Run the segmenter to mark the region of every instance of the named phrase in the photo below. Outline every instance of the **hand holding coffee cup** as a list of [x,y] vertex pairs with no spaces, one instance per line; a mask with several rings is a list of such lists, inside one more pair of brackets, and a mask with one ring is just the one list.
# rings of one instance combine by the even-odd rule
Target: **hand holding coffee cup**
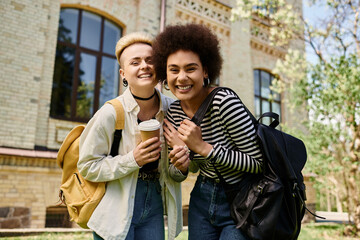
[[[142,142],[138,145],[134,152],[134,156],[140,167],[141,165],[144,171],[145,170],[157,169],[161,149],[159,143],[160,145],[160,131],[161,123],[154,119],[142,122],[139,124],[139,128]],[[157,136],[157,142],[153,142],[156,140],[150,140],[150,146],[149,143],[144,143],[148,140]],[[137,148],[140,147],[144,150],[140,150],[140,156],[136,157],[137,153],[138,155]]]
[[142,142],[144,142],[149,139],[154,137],[158,137],[158,140],[160,140],[160,129],[161,125],[160,122],[154,119],[152,119],[150,120],[144,121],[139,124],[139,128]]

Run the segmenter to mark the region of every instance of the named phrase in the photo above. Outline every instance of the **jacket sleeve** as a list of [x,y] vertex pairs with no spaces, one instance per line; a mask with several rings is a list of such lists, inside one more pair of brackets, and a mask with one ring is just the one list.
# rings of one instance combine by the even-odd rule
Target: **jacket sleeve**
[[124,155],[110,156],[111,147],[114,135],[116,116],[115,109],[109,104],[105,104],[93,117],[88,123],[80,137],[78,169],[84,178],[90,181],[99,182],[111,181],[122,177],[134,171],[140,169],[136,162],[133,155],[133,151],[130,151]]

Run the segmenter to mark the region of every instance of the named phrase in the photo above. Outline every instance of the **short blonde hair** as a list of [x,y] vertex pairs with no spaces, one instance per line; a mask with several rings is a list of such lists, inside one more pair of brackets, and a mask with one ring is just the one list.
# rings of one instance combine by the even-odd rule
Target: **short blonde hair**
[[116,45],[115,52],[116,57],[119,64],[120,66],[120,57],[125,48],[133,44],[138,43],[144,43],[149,45],[152,46],[153,42],[153,37],[149,34],[145,32],[132,32],[120,38]]

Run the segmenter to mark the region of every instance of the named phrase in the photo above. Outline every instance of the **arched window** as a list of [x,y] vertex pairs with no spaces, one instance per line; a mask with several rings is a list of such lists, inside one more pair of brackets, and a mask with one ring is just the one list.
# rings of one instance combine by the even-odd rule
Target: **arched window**
[[60,15],[54,72],[50,113],[51,117],[75,121],[80,121],[85,122],[89,120],[99,107],[109,100],[117,96],[119,91],[119,67],[115,55],[115,44],[122,34],[122,29],[112,22],[99,15],[81,9],[65,8],[61,10]]
[[254,78],[255,100],[255,110],[256,118],[260,117],[262,113],[271,111],[277,113],[281,116],[281,98],[279,94],[271,90],[270,87],[274,78],[272,74],[262,70],[256,69],[254,72]]

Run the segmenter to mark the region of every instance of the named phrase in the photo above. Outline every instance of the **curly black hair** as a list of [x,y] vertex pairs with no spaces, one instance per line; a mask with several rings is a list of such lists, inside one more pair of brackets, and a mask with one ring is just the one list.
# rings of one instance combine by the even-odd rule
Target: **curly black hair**
[[163,81],[167,78],[166,70],[167,68],[166,64],[169,55],[179,50],[188,50],[196,53],[199,57],[204,69],[206,69],[211,83],[215,83],[215,79],[219,77],[223,61],[220,52],[220,47],[218,38],[210,29],[203,25],[197,24],[186,24],[184,25],[174,25],[166,27],[164,31],[159,34],[155,39],[153,43],[153,62],[156,75],[158,80]]

